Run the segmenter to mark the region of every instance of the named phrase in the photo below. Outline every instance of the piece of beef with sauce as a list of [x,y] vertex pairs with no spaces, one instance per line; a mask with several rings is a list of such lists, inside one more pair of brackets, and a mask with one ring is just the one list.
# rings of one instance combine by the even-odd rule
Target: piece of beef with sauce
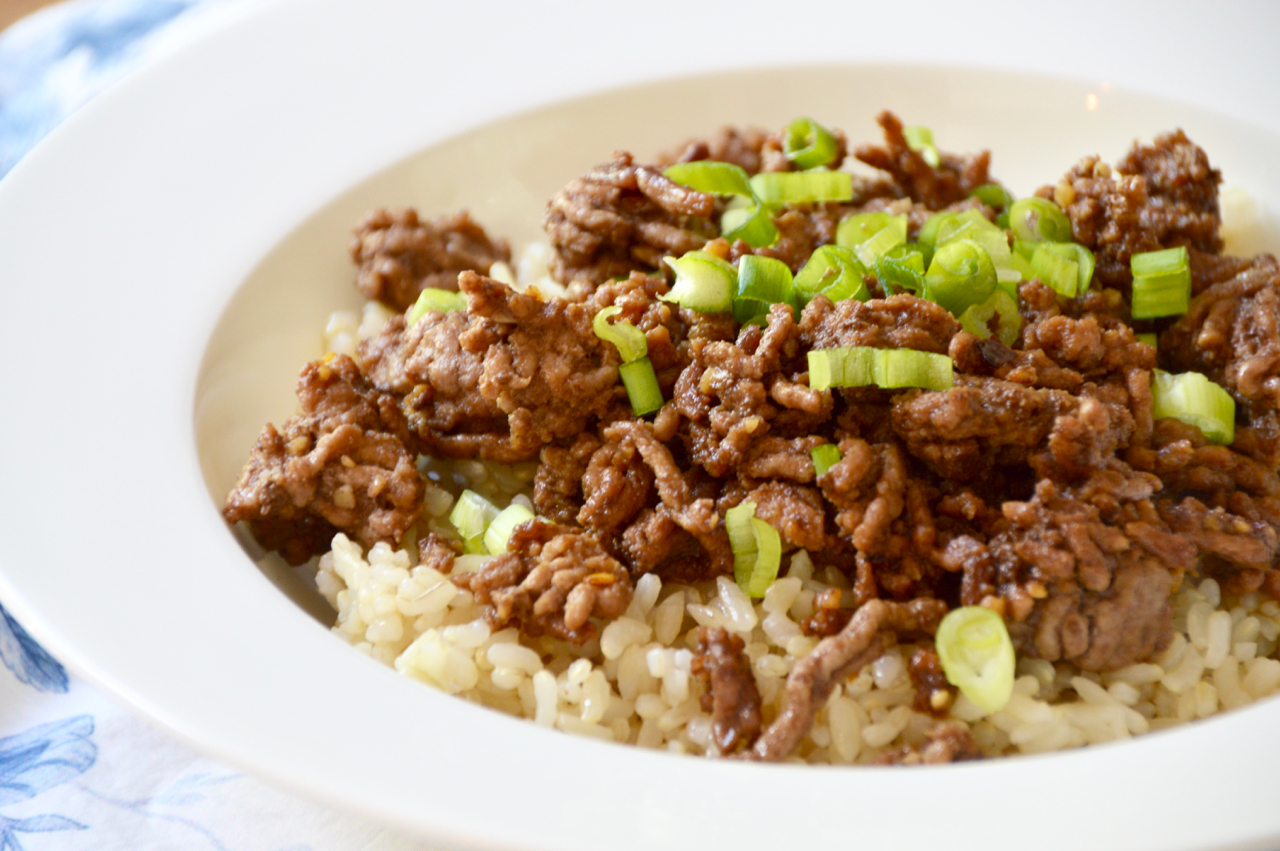
[[278,429],[266,424],[237,483],[226,498],[223,514],[230,523],[246,521],[253,535],[266,549],[277,550],[291,564],[299,564],[328,549],[335,533],[343,532],[367,548],[378,542],[398,543],[420,515],[424,486],[414,464],[415,454],[406,447],[407,427],[394,396],[376,390],[348,357],[340,355],[307,365],[300,375],[297,392],[301,410]]
[[598,166],[569,184],[549,202],[544,225],[555,253],[551,267],[552,276],[564,284],[580,279],[596,285],[635,270],[646,271],[658,269],[665,255],[679,255],[698,248],[719,235],[714,219],[718,199],[673,182],[652,166],[636,165],[630,153],[617,152],[613,161]]
[[452,575],[454,583],[472,592],[490,625],[496,629],[515,624],[527,635],[547,634],[580,644],[597,633],[592,617],[610,620],[623,615],[635,590],[628,571],[602,548],[596,538],[581,530],[534,519],[516,527],[508,541],[507,552],[488,561],[475,572]]
[[432,288],[456,291],[458,272],[467,271],[488,275],[495,262],[510,262],[510,248],[505,240],[490,238],[481,226],[464,211],[424,221],[413,208],[383,208],[372,212],[358,225],[349,249],[353,261],[359,266],[355,287],[367,298],[379,301],[400,313],[412,306],[423,289]]
[[[547,443],[576,436],[594,422],[627,403],[617,370],[620,362],[616,348],[595,335],[591,321],[607,300],[619,297],[621,284],[596,299],[581,304],[520,293],[504,284],[466,271],[459,275],[459,289],[467,298],[467,311],[428,311],[413,327],[407,327],[402,317],[393,318],[379,336],[360,344],[360,363],[375,384],[399,395],[412,432],[430,450],[451,457],[479,457],[507,463],[533,458]],[[645,286],[642,278],[628,286]]]
[[1157,137],[1151,146],[1136,143],[1114,170],[1096,156],[1083,157],[1057,184],[1041,187],[1035,194],[1056,201],[1070,219],[1074,240],[1092,251],[1096,259],[1095,278],[1101,285],[1120,289],[1127,297],[1132,279],[1129,262],[1133,255],[1183,245],[1208,255],[1221,252],[1219,197],[1220,172],[1210,166],[1207,156],[1179,130]]

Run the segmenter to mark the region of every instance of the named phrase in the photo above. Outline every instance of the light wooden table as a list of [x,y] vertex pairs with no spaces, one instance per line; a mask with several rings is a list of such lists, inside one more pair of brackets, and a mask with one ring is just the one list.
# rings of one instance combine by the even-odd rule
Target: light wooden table
[[0,0],[0,30],[5,29],[20,18],[45,6],[51,5],[56,0]]

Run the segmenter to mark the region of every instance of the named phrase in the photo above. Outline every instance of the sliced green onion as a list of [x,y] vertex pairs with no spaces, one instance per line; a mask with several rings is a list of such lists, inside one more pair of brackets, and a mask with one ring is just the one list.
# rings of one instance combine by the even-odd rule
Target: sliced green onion
[[865,269],[852,251],[837,245],[823,245],[815,250],[793,281],[793,297],[797,306],[803,308],[817,293],[823,293],[833,301],[852,298],[865,302],[871,298],[864,280]]
[[925,283],[923,297],[935,302],[957,316],[971,305],[980,303],[989,297],[996,288],[997,280],[996,270],[986,250],[977,242],[967,239],[952,240],[937,249],[924,279]]
[[696,161],[698,162],[677,163],[667,167],[662,173],[670,180],[698,191],[718,195],[742,195],[750,198],[754,196],[751,189],[750,179],[745,170],[734,164],[716,161]]
[[810,118],[801,117],[795,119],[788,125],[784,138],[784,154],[798,169],[808,169],[829,164],[835,159],[837,152],[837,144],[833,135],[825,128]]
[[850,249],[854,249],[877,234],[891,223],[896,217],[887,212],[879,211],[852,214],[842,219],[837,227],[836,240],[836,245]]
[[1174,375],[1157,369],[1152,372],[1152,415],[1154,419],[1175,418],[1199,428],[1207,440],[1215,444],[1228,445],[1234,441],[1235,401],[1226,390],[1201,373],[1191,372]]
[[772,302],[746,297],[734,298],[732,311],[734,320],[740,324],[757,324],[762,326],[767,325],[767,316]]
[[444,312],[466,310],[466,298],[462,293],[434,288],[427,288],[422,291],[413,305],[406,314],[406,323],[411,326],[417,323],[429,311]]
[[908,222],[906,216],[895,216],[890,218],[889,222],[876,233],[856,246],[854,250],[860,261],[868,267],[874,266],[878,259],[893,248],[906,243],[907,239]]
[[1072,242],[1055,242],[1053,243],[1039,243],[1037,250],[1043,249],[1057,254],[1075,262],[1078,274],[1078,294],[1082,295],[1088,291],[1096,264],[1095,258],[1092,252],[1082,245]]
[[736,297],[756,299],[769,303],[791,303],[793,279],[790,269],[784,262],[776,258],[753,255],[744,255],[739,259]]
[[663,259],[675,272],[676,278],[672,289],[667,294],[660,296],[660,300],[677,303],[686,308],[705,313],[726,312],[731,310],[737,274],[734,266],[718,257],[703,251],[691,251],[677,259],[669,256]]
[[463,540],[465,554],[485,554],[484,535],[493,520],[499,513],[498,509],[485,498],[470,490],[464,490],[453,507],[449,516],[450,521],[458,531]]
[[951,610],[940,622],[935,638],[935,645],[947,680],[959,689],[966,698],[986,713],[993,713],[1003,708],[1012,696],[1014,682],[1015,656],[1010,636],[1003,620],[998,614],[982,606],[967,606]]
[[533,519],[535,515],[529,508],[519,503],[513,503],[498,513],[488,526],[483,538],[485,549],[492,555],[499,555],[506,552],[509,539],[516,526]]
[[772,220],[770,209],[766,205],[749,203],[742,206],[731,206],[722,214],[719,225],[722,237],[731,243],[740,239],[753,247],[766,247],[775,243],[779,237],[779,233]]
[[928,218],[918,233],[917,242],[932,247],[936,247],[938,241],[937,236],[940,229],[947,223],[958,215],[957,213],[936,213]]
[[925,161],[932,167],[936,169],[940,164],[940,155],[935,145],[931,129],[925,126],[905,126],[903,130],[903,135],[910,149],[920,154]]
[[1031,242],[1051,241],[1056,242],[1070,242],[1073,238],[1070,220],[1058,206],[1051,201],[1036,196],[1017,200],[1010,207],[1010,226],[1017,238]]
[[901,292],[907,292],[917,295],[923,292],[926,263],[926,247],[916,243],[906,243],[892,248],[876,259],[875,274],[886,294],[891,295]]
[[1159,251],[1134,254],[1131,259],[1131,270],[1133,274],[1132,303],[1131,317],[1138,319],[1180,315],[1186,312],[1189,304],[1191,289],[1191,279],[1187,248],[1184,246]]
[[647,355],[647,341],[643,332],[627,321],[621,321],[610,325],[607,320],[623,311],[619,305],[611,305],[600,310],[593,319],[593,330],[597,337],[616,346],[623,364],[635,361]]
[[975,188],[968,193],[968,197],[974,197],[988,207],[998,211],[1007,211],[1016,199],[1007,189],[997,183],[988,183]]
[[1158,349],[1158,334],[1151,332],[1145,332],[1135,334],[1137,341],[1149,346],[1154,349]]
[[1007,346],[1012,346],[1016,339],[1021,328],[1022,320],[1018,310],[1018,302],[1002,289],[997,289],[985,300],[979,304],[970,306],[960,315],[959,320],[963,328],[979,338],[986,339],[992,336],[990,323],[993,318],[997,319],[996,337]]
[[751,177],[751,186],[757,198],[764,204],[814,203],[847,201],[853,199],[852,175],[846,172],[816,170],[799,172],[763,172]]
[[826,474],[830,468],[842,459],[842,455],[837,445],[828,443],[817,446],[810,450],[810,454],[815,471],[815,476],[820,477]]
[[948,217],[939,222],[934,235],[936,248],[959,239],[969,239],[981,245],[990,258],[995,269],[998,282],[1015,284],[1023,279],[1026,266],[1015,261],[1009,246],[1007,232],[991,223],[979,210],[971,209]]
[[1080,275],[1077,262],[1049,249],[1053,243],[1040,243],[1030,262],[1031,269],[1034,275],[1060,295],[1074,299],[1078,295]]
[[619,373],[625,387],[635,416],[642,417],[659,410],[664,402],[652,363],[648,357],[643,357],[623,364],[619,369]]
[[851,387],[872,385],[888,389],[915,387],[938,390],[953,387],[952,361],[948,355],[908,349],[882,349],[870,347],[839,347],[835,348],[810,350],[807,354],[810,388],[821,391],[833,387]]
[[778,531],[766,522],[754,516],[755,502],[748,501],[725,511],[725,523],[734,556],[734,570],[735,582],[744,593],[753,598],[761,598],[776,579],[781,560],[781,539]]

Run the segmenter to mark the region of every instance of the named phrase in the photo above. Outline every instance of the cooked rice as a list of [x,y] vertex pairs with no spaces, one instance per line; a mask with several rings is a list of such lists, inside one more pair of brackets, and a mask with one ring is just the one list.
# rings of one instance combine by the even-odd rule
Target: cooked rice
[[[514,628],[491,632],[471,595],[431,568],[416,565],[410,552],[379,544],[366,554],[343,535],[336,536],[333,550],[321,559],[316,585],[339,613],[334,631],[368,655],[440,690],[548,726],[601,739],[684,753],[714,754],[710,715],[700,707],[701,687],[689,671],[698,626],[720,626],[742,637],[761,691],[766,723],[780,712],[785,676],[818,641],[801,633],[800,622],[812,613],[814,597],[831,586],[849,588],[843,576],[831,569],[818,577],[806,552],[792,555],[789,574],[776,582],[761,601],[750,601],[727,576],[694,586],[662,583],[656,575],[641,576],[628,611],[580,648],[559,640],[522,638]],[[1208,578],[1177,593],[1173,640],[1158,658],[1101,675],[1032,658],[1019,661],[1013,698],[1001,711],[988,715],[961,696],[951,708],[951,717],[967,726],[987,756],[1041,752],[1110,741],[1178,724],[1244,705],[1280,690],[1280,662],[1273,658],[1280,629],[1280,605],[1256,593],[1225,600],[1216,582]],[[845,764],[867,762],[904,745],[918,745],[937,720],[910,708],[914,694],[902,649],[893,648],[835,689],[792,761]]]

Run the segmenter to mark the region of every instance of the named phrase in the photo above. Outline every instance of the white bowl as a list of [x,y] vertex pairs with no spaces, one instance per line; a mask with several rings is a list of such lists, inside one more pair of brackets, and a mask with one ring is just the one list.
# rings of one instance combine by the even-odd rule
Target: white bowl
[[[347,22],[342,4],[285,4],[209,39],[94,103],[0,183],[0,277],[11,326],[3,341],[0,522],[0,598],[35,636],[79,673],[200,748],[320,799],[450,846],[521,849],[777,848],[841,842],[895,848],[1185,849],[1262,847],[1280,842],[1280,812],[1269,777],[1280,762],[1280,704],[1273,700],[1176,731],[1066,754],[933,768],[844,770],[717,762],[606,745],[544,730],[442,695],[370,661],[343,644],[291,599],[305,596],[257,570],[217,512],[261,424],[288,415],[299,366],[318,353],[318,334],[330,310],[357,304],[346,247],[349,229],[371,206],[412,203],[430,215],[465,206],[492,231],[519,242],[538,235],[544,199],[618,147],[644,157],[727,122],[775,126],[807,113],[861,141],[878,138],[872,119],[881,107],[931,127],[946,150],[993,149],[993,173],[1021,194],[1054,180],[1085,153],[1117,159],[1133,139],[1180,126],[1265,208],[1280,209],[1275,135],[1235,119],[1098,84],[995,71],[878,63],[745,70],[652,82],[515,114],[516,108],[623,78],[608,69],[595,81],[571,77],[567,59],[553,60],[549,89],[513,78],[512,90],[498,95],[493,70],[430,93],[398,73],[362,107],[354,99],[379,83],[375,62],[412,45],[404,30],[431,22],[423,8],[371,4],[366,20]],[[516,77],[536,56],[507,25],[485,43]],[[431,62],[389,62],[395,71],[465,67],[462,48],[438,34]],[[1269,224],[1254,237],[1280,247],[1280,232]],[[341,34],[351,39],[344,52],[316,46]],[[396,104],[424,114],[385,118]]]

